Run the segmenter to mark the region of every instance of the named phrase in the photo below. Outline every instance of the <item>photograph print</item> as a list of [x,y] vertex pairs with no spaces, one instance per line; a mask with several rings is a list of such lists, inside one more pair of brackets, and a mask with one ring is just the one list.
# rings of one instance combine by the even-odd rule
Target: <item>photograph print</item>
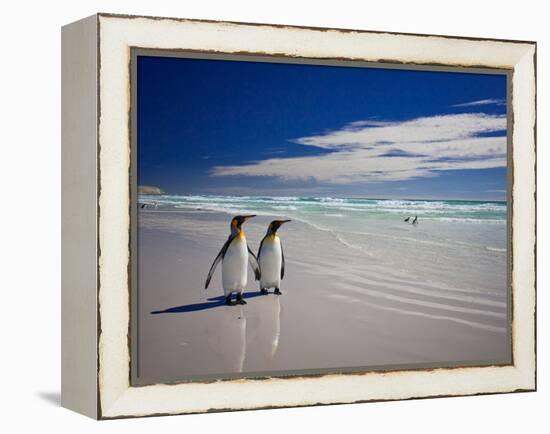
[[343,62],[325,63],[294,59],[203,55],[139,50],[132,55],[133,165],[134,177],[132,263],[134,280],[132,288],[132,380],[136,385],[227,378],[297,375],[511,364],[508,197],[509,113],[508,105],[509,71],[496,69],[444,68]]

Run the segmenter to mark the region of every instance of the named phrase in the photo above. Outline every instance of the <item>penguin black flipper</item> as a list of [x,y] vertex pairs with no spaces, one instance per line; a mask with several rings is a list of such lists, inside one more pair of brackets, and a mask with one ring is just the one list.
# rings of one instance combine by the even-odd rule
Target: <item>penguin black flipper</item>
[[220,251],[214,260],[208,273],[205,285],[205,290],[207,289],[213,274],[218,264],[223,258],[229,246],[235,237],[237,235],[230,235],[228,239],[222,247]]
[[280,242],[281,250],[282,261],[281,264],[281,281],[284,277],[285,267],[285,259],[284,254],[282,241]]
[[255,276],[255,280],[260,280],[261,276],[260,268],[259,267],[258,260],[254,253],[251,251],[250,247],[247,246],[248,251],[249,255],[248,257],[249,263],[254,272]]
[[261,253],[263,244],[265,239],[266,239],[267,235],[265,235],[262,239],[260,243],[260,245],[258,250],[257,259],[259,260]]

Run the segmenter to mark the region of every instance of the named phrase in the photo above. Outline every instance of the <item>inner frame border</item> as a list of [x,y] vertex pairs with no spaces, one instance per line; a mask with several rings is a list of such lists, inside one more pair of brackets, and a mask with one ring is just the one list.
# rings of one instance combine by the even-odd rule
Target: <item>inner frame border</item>
[[[388,372],[430,370],[442,368],[509,366],[514,364],[513,315],[513,286],[512,281],[513,251],[512,223],[514,170],[513,161],[513,129],[512,82],[513,70],[509,68],[454,66],[447,66],[439,64],[417,64],[380,61],[376,62],[347,59],[322,59],[249,52],[236,54],[203,50],[175,49],[160,49],[131,46],[129,67],[130,87],[129,128],[130,157],[129,182],[130,223],[129,286],[130,306],[129,337],[128,342],[130,357],[129,383],[132,388],[157,384],[168,384],[203,383],[218,380],[284,378],[301,377],[316,377],[329,374],[358,374],[370,372]],[[506,113],[507,119],[506,132],[507,150],[506,197],[507,201],[506,242],[507,249],[506,260],[506,305],[507,323],[506,338],[509,352],[507,360],[466,360],[447,362],[418,363],[305,369],[297,370],[262,371],[234,374],[214,374],[187,376],[163,379],[159,381],[145,381],[140,379],[139,342],[139,284],[138,273],[139,269],[138,226],[138,155],[137,84],[138,80],[137,61],[141,56],[206,60],[250,62],[343,67],[386,69],[418,71],[502,75],[506,76]]]

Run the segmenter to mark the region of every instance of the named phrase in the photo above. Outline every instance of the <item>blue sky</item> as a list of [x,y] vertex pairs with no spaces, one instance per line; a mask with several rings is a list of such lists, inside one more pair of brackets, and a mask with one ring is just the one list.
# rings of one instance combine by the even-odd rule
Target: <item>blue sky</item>
[[343,67],[139,56],[138,61],[138,184],[159,186],[169,193],[196,194],[338,196],[504,200],[506,185],[506,75]]

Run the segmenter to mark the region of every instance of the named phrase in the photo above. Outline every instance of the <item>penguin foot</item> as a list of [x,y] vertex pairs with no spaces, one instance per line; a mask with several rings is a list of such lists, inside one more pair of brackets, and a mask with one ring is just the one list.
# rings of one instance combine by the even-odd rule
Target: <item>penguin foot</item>
[[279,288],[275,288],[274,293],[274,294],[278,295],[282,295],[282,293]]
[[268,294],[268,290],[264,288],[261,288],[260,291],[262,295],[266,295]]
[[233,306],[236,305],[236,302],[231,300],[231,294],[229,295],[225,298],[225,304],[229,306]]
[[244,305],[248,303],[242,298],[242,294],[237,294],[236,303],[237,304]]

